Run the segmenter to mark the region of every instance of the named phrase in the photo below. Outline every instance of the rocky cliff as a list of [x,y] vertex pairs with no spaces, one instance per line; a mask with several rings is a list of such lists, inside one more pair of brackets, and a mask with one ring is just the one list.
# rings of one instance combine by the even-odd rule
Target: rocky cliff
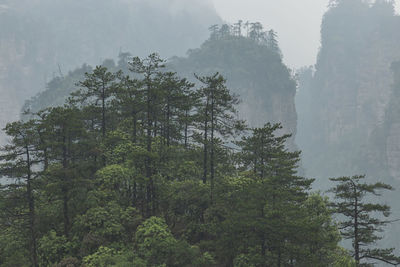
[[[393,75],[390,67],[393,61],[400,59],[400,17],[395,15],[392,3],[384,1],[378,1],[372,5],[360,0],[343,0],[336,3],[325,15],[322,23],[321,38],[322,45],[311,81],[300,86],[297,107],[301,123],[307,124],[309,128],[301,127],[298,142],[305,155],[304,164],[309,175],[316,177],[329,177],[359,173],[367,173],[373,175],[381,175],[385,173],[382,155],[385,146],[378,136],[385,119],[385,114],[391,99],[392,91]],[[391,131],[395,131],[395,125]],[[388,153],[397,154],[393,151]]]
[[385,143],[384,157],[388,173],[392,177],[399,181],[400,185],[400,62],[396,62],[392,64],[392,68],[394,76],[393,88],[388,107],[387,108],[384,122],[382,126],[383,130],[381,135]]

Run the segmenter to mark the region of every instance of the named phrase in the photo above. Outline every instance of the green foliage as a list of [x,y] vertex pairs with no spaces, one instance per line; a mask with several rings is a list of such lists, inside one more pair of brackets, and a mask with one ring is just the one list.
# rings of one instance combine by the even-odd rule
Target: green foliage
[[133,255],[128,252],[120,252],[108,247],[100,246],[98,250],[93,254],[89,255],[84,258],[82,262],[84,267],[107,267],[111,266],[120,267],[137,266],[141,267],[147,266],[139,260],[132,261]]
[[57,234],[53,229],[44,236],[38,241],[38,253],[39,259],[41,263],[41,266],[51,266],[59,262],[67,255],[72,252],[72,248],[73,244],[64,236],[57,236]]
[[138,229],[135,236],[135,241],[137,248],[138,256],[143,259],[145,259],[148,265],[153,266],[211,266],[214,262],[214,261],[211,255],[207,253],[202,254],[197,247],[191,246],[186,242],[175,239],[164,220],[157,217],[151,217],[144,222]]
[[[1,266],[8,267],[12,267],[17,265],[22,267],[26,267],[31,266],[30,258],[26,256],[30,253],[26,243],[28,243],[25,236],[21,235],[20,229],[14,225],[4,229],[5,228],[1,229],[0,234],[1,238],[0,239],[0,259]],[[2,225],[4,222],[2,219]],[[15,223],[15,221],[12,222]]]
[[138,255],[142,258],[150,260],[149,264],[154,265],[162,265],[175,253],[174,248],[177,244],[177,240],[173,236],[168,227],[163,219],[156,217],[152,217],[147,220],[140,226],[136,232],[135,237],[135,241],[138,247]]
[[352,258],[346,250],[342,248],[339,248],[332,252],[332,257],[334,260],[334,264],[331,266],[336,267],[357,267],[354,258]]
[[[208,76],[197,76],[203,87],[198,87],[174,73],[165,71],[164,62],[156,53],[146,58],[133,58],[124,65],[125,72],[100,66],[85,75],[79,85],[80,89],[74,93],[65,106],[50,108],[31,114],[32,120],[10,123],[6,128],[12,142],[1,150],[0,171],[12,182],[0,188],[0,265],[11,266],[13,261],[23,266],[220,266],[271,266],[288,265],[294,262],[299,266],[319,266],[347,260],[338,247],[339,236],[324,198],[309,193],[312,181],[297,174],[300,152],[287,150],[289,135],[277,135],[281,125],[268,123],[263,127],[244,132],[244,123],[237,119],[236,107],[239,99],[229,91],[224,77],[219,74]],[[243,138],[238,142],[233,142],[237,136]]]
[[97,245],[105,244],[109,244],[123,242],[129,242],[133,236],[132,236],[141,218],[133,207],[122,208],[116,201],[110,201],[105,204],[105,206],[96,206],[87,210],[85,214],[78,216],[75,220],[74,231],[82,237],[86,237],[90,236],[95,238],[93,243],[86,244],[91,251],[91,246],[96,245],[96,241],[101,243]]

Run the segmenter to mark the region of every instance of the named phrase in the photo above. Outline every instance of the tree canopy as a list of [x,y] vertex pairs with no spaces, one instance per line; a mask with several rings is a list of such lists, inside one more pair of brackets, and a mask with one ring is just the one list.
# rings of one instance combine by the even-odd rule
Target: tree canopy
[[247,129],[235,110],[239,100],[229,89],[223,76],[217,73],[210,76],[196,76],[201,83],[197,86],[165,68],[164,61],[156,53],[144,58],[128,57],[125,71],[109,69],[100,65],[86,74],[62,107],[52,107],[30,114],[30,119],[9,124],[6,128],[12,142],[1,149],[0,174],[9,178],[0,191],[0,265],[6,266],[133,266],[327,266],[351,261],[338,244],[340,238],[326,199],[310,191],[312,180],[299,176],[298,167],[300,153],[287,148],[289,135],[278,134],[282,125],[267,123],[262,128]]

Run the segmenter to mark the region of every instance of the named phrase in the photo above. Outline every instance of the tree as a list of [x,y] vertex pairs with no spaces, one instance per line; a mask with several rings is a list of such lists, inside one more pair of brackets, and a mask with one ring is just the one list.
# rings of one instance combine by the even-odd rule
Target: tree
[[263,34],[263,27],[261,23],[259,22],[253,22],[255,23],[250,23],[250,27],[249,38],[251,38],[253,40],[258,42]]
[[242,35],[243,20],[242,22],[242,20],[238,20],[238,22],[233,25],[234,30],[234,34],[239,37],[243,36]]
[[215,146],[217,134],[226,138],[232,136],[236,133],[244,128],[243,122],[237,119],[237,115],[236,106],[239,102],[238,97],[230,93],[230,92],[226,86],[226,80],[218,73],[213,74],[215,75],[203,77],[197,76],[195,77],[205,86],[199,89],[199,94],[201,98],[201,102],[198,108],[198,117],[200,128],[203,132],[203,151],[204,155],[203,166],[203,182],[206,183],[208,174],[208,153],[210,153],[210,171],[211,193],[211,199],[214,185],[215,171],[215,166],[216,162],[215,157]]
[[230,25],[226,24],[223,24],[219,30],[219,37],[221,38],[225,38],[230,36],[231,34],[231,29]]
[[143,98],[142,84],[139,80],[130,78],[129,76],[125,76],[121,71],[117,75],[119,82],[113,93],[114,98],[112,102],[114,111],[118,114],[120,121],[124,122],[124,120],[128,120],[126,122],[130,123],[131,133],[133,143],[137,143],[138,133],[138,127],[139,121],[143,120],[142,115],[144,108],[145,104]]
[[279,54],[280,54],[280,50],[277,39],[277,34],[274,30],[270,29],[272,30],[268,31],[267,38],[267,44],[270,48],[273,51]]
[[213,25],[208,28],[210,32],[210,38],[213,39],[217,39],[218,37],[219,29],[219,25],[217,24],[215,24]]
[[158,115],[157,103],[160,93],[159,80],[157,79],[160,74],[161,70],[165,67],[164,62],[155,52],[142,60],[135,56],[130,63],[130,70],[134,73],[141,75],[143,87],[144,111],[144,120],[146,135],[146,149],[148,153],[145,166],[146,172],[146,177],[148,181],[147,192],[147,211],[148,217],[156,212],[156,206],[155,187],[153,178],[154,170],[152,167],[153,162],[151,158],[153,137],[156,137],[157,133],[157,113]]
[[262,128],[258,128],[252,129],[252,134],[248,136],[244,136],[237,144],[241,149],[239,156],[240,168],[244,175],[251,181],[248,186],[248,197],[243,197],[243,199],[250,199],[249,205],[253,210],[253,227],[257,235],[260,254],[265,265],[266,256],[268,251],[272,252],[272,258],[275,266],[280,266],[293,259],[295,255],[293,247],[297,246],[296,238],[299,233],[298,229],[302,229],[304,221],[308,216],[301,211],[305,210],[302,207],[307,198],[307,192],[313,180],[304,178],[296,175],[300,156],[300,151],[291,152],[285,148],[285,144],[290,135],[275,136],[275,132],[283,127],[279,124],[273,124],[268,123]]
[[192,91],[194,84],[190,83],[185,79],[180,78],[173,72],[167,72],[160,75],[161,102],[160,111],[162,112],[160,120],[161,127],[160,131],[164,141],[165,141],[168,148],[174,140],[175,144],[182,139],[181,134],[184,133],[186,139],[187,137],[187,124],[190,121],[185,121],[183,125],[180,124],[180,118],[184,117],[188,120],[188,114],[193,108],[196,100],[193,96]]
[[14,183],[16,187],[21,187],[25,188],[25,194],[17,196],[17,198],[24,197],[26,206],[28,206],[28,215],[29,243],[31,262],[32,266],[38,267],[37,246],[36,217],[34,190],[34,181],[38,174],[40,159],[37,148],[38,144],[38,139],[35,120],[31,120],[27,122],[21,122],[21,121],[8,124],[5,129],[6,133],[11,137],[11,144],[7,145],[1,149],[0,160],[0,175],[12,179],[11,183]]
[[392,186],[379,182],[372,184],[364,183],[365,175],[358,175],[350,177],[331,178],[330,180],[339,183],[335,187],[330,190],[335,196],[338,202],[332,203],[335,212],[344,216],[345,220],[340,223],[341,233],[344,239],[350,239],[352,242],[353,252],[353,256],[356,262],[356,266],[368,266],[367,260],[378,260],[392,265],[396,265],[400,264],[400,258],[393,254],[393,248],[389,249],[383,249],[377,248],[371,249],[370,246],[382,238],[377,235],[377,232],[381,232],[383,227],[392,222],[373,217],[373,214],[381,213],[385,217],[390,216],[390,207],[387,205],[366,202],[367,195],[380,196],[379,190],[392,190]]
[[202,254],[197,247],[191,246],[186,242],[178,240],[174,237],[163,219],[156,217],[150,217],[137,229],[135,237],[136,247],[137,245],[138,256],[146,261],[148,266],[169,266],[173,267],[184,266],[212,266],[214,262],[213,258],[207,253]]
[[91,106],[94,110],[93,116],[97,116],[98,111],[100,114],[100,127],[103,140],[107,130],[107,115],[108,101],[111,96],[116,84],[115,83],[116,75],[108,71],[106,67],[101,66],[97,66],[92,73],[85,73],[85,80],[78,83],[81,88],[80,90],[76,91],[73,95],[75,101]]
[[77,186],[78,174],[83,168],[86,153],[83,149],[86,136],[86,132],[80,111],[75,107],[61,107],[50,108],[40,112],[42,120],[40,124],[46,139],[45,144],[47,155],[50,159],[50,167],[46,169],[45,175],[49,177],[47,181],[59,190],[53,190],[52,194],[58,194],[63,203],[63,215],[64,233],[65,237],[69,238],[70,220],[69,202],[72,197],[69,193]]

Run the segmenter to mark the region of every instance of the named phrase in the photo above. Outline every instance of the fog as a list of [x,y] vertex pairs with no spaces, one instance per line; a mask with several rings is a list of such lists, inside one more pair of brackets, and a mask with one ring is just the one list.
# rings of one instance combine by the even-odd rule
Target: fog
[[[300,1],[296,0],[249,0],[245,1],[241,0],[213,0],[215,8],[222,18],[230,22],[241,20],[260,21],[265,27],[272,28],[277,31],[285,62],[291,67],[297,68],[315,64],[316,58],[320,44],[320,26],[323,15],[326,12],[329,0],[304,0]],[[398,13],[400,8],[400,0],[395,0]]]
[[[400,172],[400,0],[0,0],[0,266],[9,266],[360,266],[378,259],[399,266],[400,260]],[[398,191],[383,192],[392,187]],[[389,205],[393,213],[388,219]]]

